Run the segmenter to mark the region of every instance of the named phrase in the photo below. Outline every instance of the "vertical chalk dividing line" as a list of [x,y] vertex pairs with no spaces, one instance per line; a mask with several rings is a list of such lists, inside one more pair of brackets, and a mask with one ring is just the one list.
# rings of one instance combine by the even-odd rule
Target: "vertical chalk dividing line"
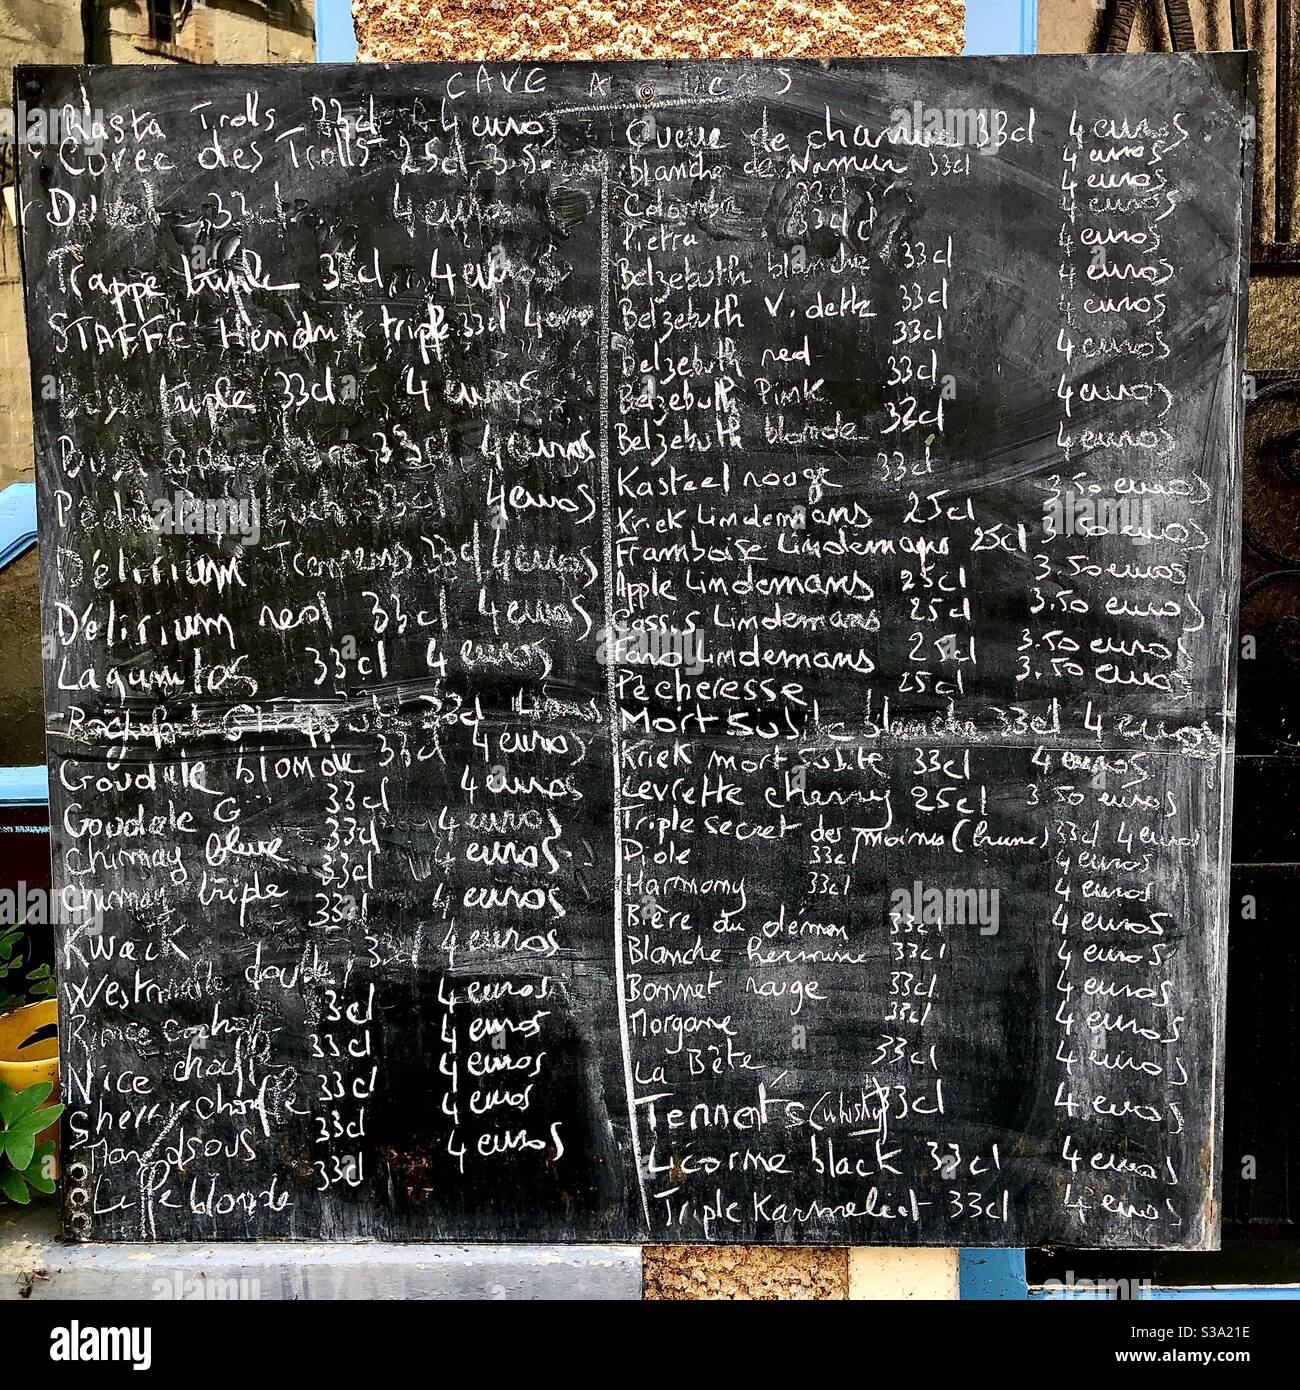
[[620,727],[615,662],[610,658],[613,651],[616,552],[613,541],[609,447],[610,243],[608,158],[601,173],[600,210],[599,459],[604,577],[605,667],[612,767],[613,817],[613,935],[620,1038],[631,1142],[641,1203],[649,1236],[650,1214],[638,1131],[625,988],[623,926],[621,763]]

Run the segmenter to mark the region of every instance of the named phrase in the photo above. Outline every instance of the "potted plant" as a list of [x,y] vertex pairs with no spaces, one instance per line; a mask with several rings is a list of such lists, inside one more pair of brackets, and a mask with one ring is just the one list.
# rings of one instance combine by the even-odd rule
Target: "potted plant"
[[0,1194],[16,1203],[27,1205],[33,1192],[53,1194],[57,1175],[57,1121],[64,1107],[59,1103],[48,1104],[58,1085],[58,1039],[52,1030],[57,1018],[57,1003],[52,997],[25,1004],[0,1016]]

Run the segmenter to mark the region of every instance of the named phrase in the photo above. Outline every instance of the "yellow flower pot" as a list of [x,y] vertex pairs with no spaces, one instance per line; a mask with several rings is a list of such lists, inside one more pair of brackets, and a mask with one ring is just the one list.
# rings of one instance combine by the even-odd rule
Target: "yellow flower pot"
[[[0,1079],[16,1092],[45,1081],[53,1083],[54,1088],[46,1104],[58,1101],[58,1040],[56,1035],[34,1043],[28,1041],[39,1030],[57,1022],[57,1000],[49,999],[25,1005],[0,1016]],[[58,1138],[58,1122],[38,1135],[38,1142]]]

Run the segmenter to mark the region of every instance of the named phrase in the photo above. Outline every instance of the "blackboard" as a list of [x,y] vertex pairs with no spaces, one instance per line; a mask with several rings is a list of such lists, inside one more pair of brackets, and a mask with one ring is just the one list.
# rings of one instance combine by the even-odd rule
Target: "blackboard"
[[1242,335],[1252,132],[1244,54],[929,61],[18,70],[15,95],[58,136],[23,148],[21,218],[38,455],[44,639],[63,1069],[66,1228],[80,1239],[246,1238],[667,1241],[1206,1247],[1216,1243],[1242,401]]

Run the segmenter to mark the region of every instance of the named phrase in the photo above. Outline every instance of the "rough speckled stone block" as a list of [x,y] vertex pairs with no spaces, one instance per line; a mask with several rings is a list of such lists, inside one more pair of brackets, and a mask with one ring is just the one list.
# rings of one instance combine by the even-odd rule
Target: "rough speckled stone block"
[[514,0],[352,0],[360,61],[555,60],[763,57],[833,57],[960,54],[964,41],[965,0],[540,0],[526,5]]

